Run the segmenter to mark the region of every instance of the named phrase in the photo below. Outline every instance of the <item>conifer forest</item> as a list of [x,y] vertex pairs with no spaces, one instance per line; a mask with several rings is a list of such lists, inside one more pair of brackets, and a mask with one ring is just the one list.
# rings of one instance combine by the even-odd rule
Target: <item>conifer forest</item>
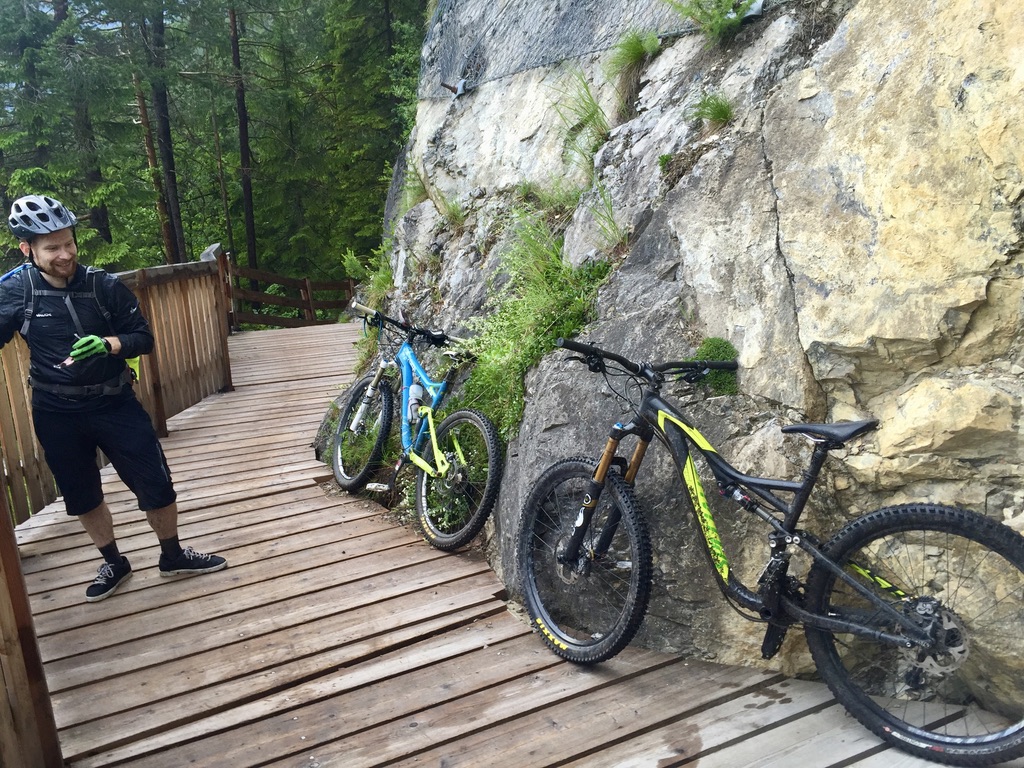
[[[28,193],[51,194],[79,216],[78,238],[83,261],[114,271],[195,260],[206,246],[217,242],[248,266],[323,280],[345,277],[344,254],[365,257],[381,244],[385,199],[394,163],[411,128],[428,0],[0,0],[0,200],[6,213],[15,198]],[[20,258],[8,234],[1,265],[7,269]]]

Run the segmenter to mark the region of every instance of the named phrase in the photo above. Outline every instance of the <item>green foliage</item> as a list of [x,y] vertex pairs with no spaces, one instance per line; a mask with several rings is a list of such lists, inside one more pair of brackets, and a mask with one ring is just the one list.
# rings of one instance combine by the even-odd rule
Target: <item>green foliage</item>
[[589,180],[593,175],[593,158],[597,151],[607,139],[610,129],[609,119],[595,96],[583,71],[579,68],[572,70],[568,82],[559,92],[560,99],[554,105],[563,125],[564,153],[569,162],[584,172]]
[[[133,79],[137,74],[151,121],[155,121],[154,88],[165,87],[171,104],[171,135],[186,248],[193,259],[213,241],[237,252],[244,241],[238,117],[225,4],[217,0],[159,3],[124,0],[90,0],[80,3],[0,3],[0,194],[5,204],[23,193],[38,192],[55,195],[76,212],[83,223],[78,232],[83,261],[121,270],[163,262],[163,244],[153,179],[148,165]],[[332,280],[344,276],[338,252],[368,253],[381,243],[384,204],[389,181],[381,176],[402,147],[414,115],[424,8],[422,0],[314,0],[298,4],[238,4],[239,44],[253,158],[251,169],[259,266],[272,271]],[[164,25],[163,61],[156,60],[153,36],[157,20]],[[66,7],[66,21],[53,18]]]
[[561,177],[547,187],[533,182],[523,182],[518,186],[517,195],[525,211],[540,213],[553,231],[561,231],[568,223],[579,204],[584,191],[583,187],[574,184]]
[[350,247],[342,253],[342,264],[345,276],[359,282],[365,280],[370,274],[367,264],[362,261]]
[[450,198],[439,190],[435,190],[436,202],[437,207],[442,219],[447,227],[451,229],[456,235],[462,234],[465,228],[467,213],[464,207],[458,200]]
[[733,106],[725,95],[720,93],[704,93],[697,102],[687,113],[687,118],[693,120],[697,119],[706,121],[713,130],[727,123],[732,119],[734,113]]
[[477,334],[470,342],[470,349],[478,359],[463,392],[463,404],[480,408],[492,418],[504,439],[510,439],[517,432],[524,408],[524,378],[527,370],[553,349],[557,337],[574,335],[591,318],[593,301],[610,268],[608,262],[596,262],[574,269],[562,262],[562,239],[553,233],[541,215],[523,211],[515,224],[517,240],[504,256],[504,267],[509,280],[495,300],[493,313],[475,325]]
[[369,306],[377,308],[382,306],[394,284],[393,273],[390,261],[389,252],[391,245],[390,241],[386,241],[374,250],[373,254],[369,260],[368,277],[363,284],[365,292],[365,302]]
[[[727,340],[717,337],[709,337],[704,339],[690,360],[717,361],[729,361],[736,360],[738,353],[734,346]],[[737,373],[733,371],[716,370],[711,372],[702,380],[715,395],[734,395],[738,393]]]
[[428,199],[427,189],[423,179],[415,165],[408,164],[402,186],[401,197],[395,217],[397,221],[405,216],[412,208]]
[[605,186],[599,183],[597,187],[598,197],[590,209],[596,221],[602,240],[602,247],[609,250],[612,255],[620,255],[625,252],[629,239],[629,231],[618,223],[613,206],[611,195]]
[[743,17],[753,4],[755,0],[664,0],[668,4],[683,16],[697,24],[710,45],[718,44],[730,38],[741,26]]
[[617,78],[621,102],[620,117],[625,118],[632,109],[632,105],[638,96],[642,73],[647,64],[662,50],[660,40],[655,32],[632,29],[627,31],[614,47],[605,71],[609,78]]

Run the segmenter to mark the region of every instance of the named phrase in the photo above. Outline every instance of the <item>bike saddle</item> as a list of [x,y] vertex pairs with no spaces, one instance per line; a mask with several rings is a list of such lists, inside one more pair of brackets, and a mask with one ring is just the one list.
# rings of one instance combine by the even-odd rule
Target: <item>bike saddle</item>
[[840,445],[856,437],[874,429],[879,423],[877,419],[871,419],[862,421],[825,424],[798,424],[785,426],[780,430],[784,433],[791,433],[806,434],[826,440],[831,443]]

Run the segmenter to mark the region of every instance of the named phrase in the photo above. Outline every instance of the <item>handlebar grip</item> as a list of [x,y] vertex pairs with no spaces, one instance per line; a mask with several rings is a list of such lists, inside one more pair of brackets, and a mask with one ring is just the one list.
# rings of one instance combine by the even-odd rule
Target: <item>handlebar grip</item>
[[555,343],[557,347],[563,348],[583,354],[588,355],[592,354],[603,355],[602,351],[598,348],[592,345],[586,344],[569,339],[559,337]]
[[377,311],[354,300],[353,300],[349,308],[354,312],[367,317],[371,317],[378,313]]
[[734,371],[738,369],[738,362],[734,360],[730,361],[695,361],[697,365],[710,370],[725,370]]

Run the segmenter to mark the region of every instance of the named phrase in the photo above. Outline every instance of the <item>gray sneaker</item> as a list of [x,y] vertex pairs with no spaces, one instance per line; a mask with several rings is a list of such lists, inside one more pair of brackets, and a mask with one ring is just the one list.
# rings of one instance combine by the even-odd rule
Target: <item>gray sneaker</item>
[[196,552],[192,547],[185,547],[180,555],[175,559],[168,559],[162,553],[159,562],[160,576],[191,575],[209,573],[221,570],[227,567],[227,561],[223,557]]
[[91,602],[96,602],[111,596],[125,582],[132,576],[132,570],[127,558],[123,556],[120,566],[105,562],[99,567],[97,575],[86,591],[86,601]]

